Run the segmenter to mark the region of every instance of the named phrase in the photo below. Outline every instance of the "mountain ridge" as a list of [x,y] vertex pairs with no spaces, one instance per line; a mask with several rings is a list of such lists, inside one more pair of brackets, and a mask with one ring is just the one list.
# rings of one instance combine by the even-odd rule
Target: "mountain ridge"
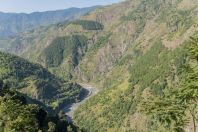
[[51,11],[41,12],[34,12],[29,14],[23,13],[5,13],[1,12],[0,15],[0,37],[2,38],[6,37],[13,36],[19,33],[37,28],[41,26],[48,26],[52,24],[56,24],[56,23],[65,21],[69,20],[74,19],[91,11],[96,9],[97,8],[102,7],[100,6],[92,6],[94,7],[78,8],[71,8],[60,10]]
[[[90,8],[90,7],[80,7],[82,8],[78,7],[68,7],[70,8],[62,9],[53,10],[39,11],[34,11],[29,13],[21,12],[16,13],[14,12],[6,12],[0,11],[1,14],[26,14],[27,15],[37,13],[43,13],[50,12],[63,11],[67,10],[76,9]],[[100,5],[94,5],[96,6],[91,6],[92,9],[93,8],[103,7]]]

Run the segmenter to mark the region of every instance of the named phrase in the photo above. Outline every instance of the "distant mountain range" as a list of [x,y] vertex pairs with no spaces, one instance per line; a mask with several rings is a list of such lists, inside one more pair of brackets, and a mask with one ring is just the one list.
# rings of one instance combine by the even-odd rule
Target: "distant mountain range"
[[6,13],[0,12],[0,38],[5,37],[7,37],[15,35],[18,33],[33,29],[42,26],[49,26],[49,25],[65,21],[74,19],[79,17],[80,16],[84,15],[89,12],[94,10],[100,6],[92,6],[94,7],[80,8],[71,8],[63,10],[52,11],[40,12],[35,12],[30,14],[20,13]]

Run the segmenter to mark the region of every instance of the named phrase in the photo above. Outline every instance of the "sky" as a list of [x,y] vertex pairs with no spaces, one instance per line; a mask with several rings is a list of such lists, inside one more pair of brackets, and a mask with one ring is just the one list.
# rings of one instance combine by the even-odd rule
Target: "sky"
[[106,5],[119,2],[121,0],[0,0],[0,11],[2,12],[6,12],[23,13],[29,13],[39,11],[45,11],[52,10],[65,9],[71,7],[87,7],[97,5]]

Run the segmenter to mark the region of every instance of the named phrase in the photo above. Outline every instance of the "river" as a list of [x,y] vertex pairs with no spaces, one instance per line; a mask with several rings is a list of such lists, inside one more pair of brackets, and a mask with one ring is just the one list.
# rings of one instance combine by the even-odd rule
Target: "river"
[[77,110],[78,107],[83,104],[91,97],[95,95],[99,92],[99,91],[100,90],[95,87],[91,85],[87,84],[79,84],[84,88],[83,92],[84,91],[82,95],[81,94],[81,98],[79,102],[77,102],[67,105],[64,109],[64,111],[67,116],[67,118],[69,122],[73,122],[73,117],[75,110]]

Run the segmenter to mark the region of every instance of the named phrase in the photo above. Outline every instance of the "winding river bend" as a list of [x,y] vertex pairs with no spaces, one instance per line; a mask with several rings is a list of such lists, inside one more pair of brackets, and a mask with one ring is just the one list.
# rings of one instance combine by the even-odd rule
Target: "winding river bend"
[[84,89],[84,91],[81,96],[82,96],[79,102],[77,102],[67,105],[64,109],[64,111],[67,116],[69,122],[73,122],[73,116],[75,109],[76,111],[78,107],[83,104],[91,97],[95,95],[99,92],[99,91],[100,90],[95,87],[91,85],[87,84],[80,84]]

